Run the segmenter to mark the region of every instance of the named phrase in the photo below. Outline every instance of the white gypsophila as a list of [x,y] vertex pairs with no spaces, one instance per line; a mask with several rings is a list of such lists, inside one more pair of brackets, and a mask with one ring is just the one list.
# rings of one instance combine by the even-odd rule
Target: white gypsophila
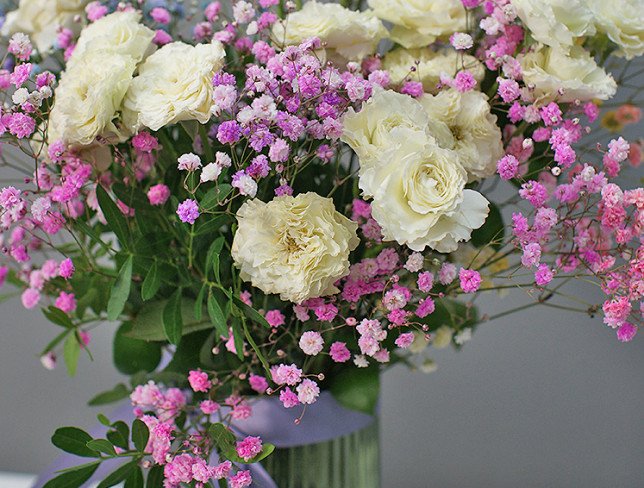
[[235,264],[240,270],[241,278],[268,294],[279,294],[282,300],[300,303],[310,298],[332,295],[340,292],[333,284],[349,273],[349,253],[357,247],[359,240],[356,234],[357,224],[337,212],[331,199],[310,192],[294,196],[280,196],[267,203],[256,199],[246,201],[237,212],[238,228],[233,241],[231,252]]
[[20,32],[28,34],[40,53],[46,53],[52,49],[56,42],[58,30],[62,27],[67,28],[74,28],[74,17],[82,14],[84,8],[91,0],[20,0],[18,8],[8,13],[1,31],[3,37]]
[[443,349],[447,347],[451,344],[454,331],[449,326],[443,325],[437,329],[433,335],[432,343],[433,347],[439,349]]
[[219,176],[220,176],[221,172],[221,166],[216,163],[210,163],[203,167],[200,176],[200,182],[216,181]]
[[139,74],[133,80],[124,101],[123,120],[132,131],[136,131],[143,126],[155,131],[161,128],[181,121],[194,120],[204,124],[210,119],[213,91],[212,76],[222,68],[225,52],[221,43],[216,40],[209,44],[200,44],[193,46],[180,42],[167,44],[148,57],[139,68]]
[[348,110],[343,119],[343,133],[341,140],[349,145],[358,155],[360,163],[360,184],[371,177],[371,171],[374,162],[378,160],[384,151],[397,147],[405,146],[409,143],[420,142],[421,146],[428,137],[429,119],[428,114],[418,102],[409,96],[389,90],[378,90],[363,106],[358,113],[352,107]]
[[96,52],[77,58],[73,68],[64,72],[55,91],[54,105],[49,115],[48,128],[48,142],[52,143],[61,140],[67,144],[87,146],[99,136],[110,137],[121,133],[114,120],[132,79],[136,64],[133,58],[108,52]]
[[428,113],[431,125],[431,132],[438,142],[440,146],[457,152],[460,162],[467,172],[469,181],[480,179],[493,175],[496,170],[496,163],[504,154],[501,132],[497,124],[497,117],[491,113],[491,109],[486,95],[477,91],[470,91],[462,93],[454,89],[450,89],[441,92],[436,95],[425,94],[419,101]]
[[407,79],[421,82],[425,91],[431,93],[435,93],[442,73],[454,77],[461,68],[467,69],[480,84],[485,75],[485,66],[473,56],[466,54],[459,54],[453,49],[447,49],[439,51],[435,51],[429,48],[413,49],[397,48],[387,53],[384,57],[382,63],[382,68],[389,73],[391,82],[395,85],[400,84]]
[[310,38],[317,37],[323,42],[324,48],[332,50],[347,61],[358,61],[375,52],[379,41],[388,37],[387,31],[383,24],[369,11],[361,12],[353,11],[335,3],[320,3],[312,0],[304,4],[301,9],[288,14],[285,20],[273,24],[273,35],[278,43],[288,45],[297,45]]
[[110,14],[94,22],[83,29],[70,59],[67,64],[68,69],[73,67],[76,61],[88,53],[99,51],[128,56],[138,63],[150,52],[156,47],[151,43],[155,32],[140,23],[141,13],[136,11],[122,11]]
[[[511,0],[521,21],[525,24],[533,38],[540,42],[566,50],[573,46],[579,37],[595,34],[594,16],[588,4],[588,0]],[[610,4],[612,1],[600,0]]]
[[458,242],[470,240],[472,231],[482,226],[489,212],[489,202],[478,192],[465,189],[467,174],[459,162],[458,154],[454,151],[442,148],[434,141],[430,140],[421,147],[409,145],[383,153],[380,159],[374,164],[373,177],[362,182],[365,195],[372,197],[371,207],[373,217],[382,229],[384,240],[393,240],[415,251],[422,251],[428,247],[442,253],[452,252],[458,248]]
[[368,4],[374,11],[376,16],[393,24],[393,28],[390,34],[391,39],[406,48],[413,48],[424,47],[433,42],[440,37],[448,36],[454,32],[466,30],[466,12],[460,0],[369,0]]
[[606,100],[614,96],[617,90],[617,85],[613,77],[597,64],[587,51],[579,46],[575,46],[567,53],[557,48],[543,46],[518,58],[522,68],[524,83],[533,88],[532,93],[536,100],[544,102],[556,100],[560,102],[571,102],[575,100],[586,101],[594,99]]
[[587,0],[595,17],[595,21],[598,31],[605,33],[609,39],[619,47],[617,53],[627,59],[631,59],[644,54],[644,3],[640,0]]

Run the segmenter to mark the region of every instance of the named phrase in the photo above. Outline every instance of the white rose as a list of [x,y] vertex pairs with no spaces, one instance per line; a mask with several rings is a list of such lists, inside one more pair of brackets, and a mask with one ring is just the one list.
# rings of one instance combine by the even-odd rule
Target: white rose
[[572,48],[568,54],[559,49],[542,46],[537,50],[518,57],[523,71],[523,78],[526,85],[533,85],[535,99],[546,102],[554,100],[565,102],[570,102],[576,100],[587,101],[595,98],[605,100],[615,95],[617,88],[616,82],[611,75],[606,73],[582,47],[576,46]]
[[28,34],[37,48],[42,53],[46,53],[52,48],[56,41],[57,32],[60,27],[72,28],[74,24],[73,20],[75,16],[82,14],[85,6],[91,0],[20,0],[18,8],[8,13],[1,31],[2,35],[7,36],[20,32]]
[[113,13],[102,18],[87,26],[82,32],[71,57],[67,64],[68,68],[73,67],[74,62],[89,52],[102,51],[132,57],[136,63],[140,62],[149,51],[153,50],[154,46],[151,42],[154,36],[154,31],[139,23],[142,13],[135,11],[123,11]]
[[470,71],[478,82],[482,81],[485,75],[485,66],[473,56],[465,54],[462,59],[456,51],[452,49],[436,52],[429,48],[415,49],[398,48],[387,53],[383,59],[383,69],[389,73],[391,82],[395,84],[400,84],[407,79],[422,82],[425,92],[436,93],[436,87],[440,80],[440,75],[444,73],[453,77],[459,69],[464,68]]
[[609,39],[620,47],[618,54],[622,55],[629,59],[644,54],[644,5],[641,0],[588,0],[591,8],[594,12],[597,29],[607,35]]
[[424,47],[433,42],[439,37],[445,36],[457,31],[466,30],[466,12],[460,0],[369,0],[368,3],[378,17],[394,24],[391,34],[391,39],[407,48]]
[[351,107],[343,118],[343,130],[342,141],[348,144],[358,155],[360,163],[360,184],[373,177],[372,169],[384,151],[403,146],[407,148],[418,146],[422,147],[429,137],[429,117],[420,104],[409,96],[388,90],[379,90],[363,106],[357,114]]
[[337,280],[349,273],[349,253],[357,247],[359,240],[356,235],[357,225],[336,211],[332,200],[311,192],[294,196],[280,196],[267,203],[257,200],[247,200],[237,212],[238,227],[232,246],[232,256],[242,279],[268,294],[280,294],[280,299],[300,303],[310,298],[336,294],[339,290],[333,285]]
[[460,162],[467,172],[470,181],[487,177],[493,175],[496,170],[496,163],[504,154],[501,131],[497,125],[497,117],[490,112],[487,96],[481,92],[473,91],[461,93],[454,89],[448,89],[434,96],[427,93],[419,100],[429,115],[432,134],[436,139],[441,147],[453,150],[458,154]]
[[467,173],[461,165],[456,152],[441,148],[431,139],[421,150],[408,151],[404,146],[384,153],[376,165],[375,178],[363,183],[365,195],[374,197],[371,203],[373,217],[381,227],[385,240],[393,240],[415,251],[422,251],[427,247],[445,253],[457,250],[459,242],[470,240],[472,230],[482,226],[489,212],[488,201],[476,191],[464,189],[467,179]]
[[114,118],[129,87],[136,64],[133,58],[106,52],[96,52],[77,58],[74,68],[63,73],[59,84],[55,91],[54,105],[50,113],[48,124],[48,143],[60,140],[72,145],[89,145],[100,135],[106,136],[119,135],[120,131],[114,123]]
[[[517,14],[536,40],[551,46],[559,46],[563,49],[567,49],[573,46],[578,37],[595,34],[594,17],[588,5],[587,0],[511,0],[512,5],[516,8]],[[610,4],[612,0],[600,0]]]
[[313,37],[319,38],[325,45],[324,47],[332,50],[346,60],[353,61],[358,61],[366,56],[374,53],[380,40],[388,37],[387,31],[383,24],[370,12],[356,12],[334,3],[318,3],[314,0],[306,3],[301,10],[289,14],[284,21],[278,22],[273,26],[273,35],[278,42],[287,45],[295,45]]
[[167,44],[150,56],[146,60],[139,68],[139,75],[133,80],[124,102],[123,119],[125,123],[133,132],[144,126],[155,131],[164,126],[187,120],[196,120],[203,124],[210,120],[213,101],[213,92],[212,77],[222,67],[225,53],[221,43],[214,41],[212,43],[193,46],[180,42]]

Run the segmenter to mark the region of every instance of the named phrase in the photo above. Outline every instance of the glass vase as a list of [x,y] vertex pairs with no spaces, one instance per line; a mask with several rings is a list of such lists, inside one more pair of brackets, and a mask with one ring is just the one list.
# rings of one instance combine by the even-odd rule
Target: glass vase
[[350,434],[326,442],[289,448],[278,448],[262,464],[279,488],[380,488],[380,464],[379,423],[377,418],[367,427]]

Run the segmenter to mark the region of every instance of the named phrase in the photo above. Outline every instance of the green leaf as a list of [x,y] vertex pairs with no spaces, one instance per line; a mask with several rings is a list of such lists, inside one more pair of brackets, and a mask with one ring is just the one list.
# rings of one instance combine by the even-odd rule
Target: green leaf
[[373,415],[378,400],[380,388],[380,374],[378,366],[373,366],[366,368],[350,368],[342,371],[331,379],[330,386],[330,390],[335,399],[342,405],[347,408]]
[[107,316],[108,320],[113,321],[117,320],[124,308],[126,302],[129,296],[131,284],[132,276],[133,256],[130,255],[121,267],[117,279],[112,288],[107,307]]
[[107,432],[106,437],[113,445],[126,450],[128,449],[128,439],[123,437],[122,433],[117,430],[111,430]]
[[270,326],[264,317],[256,310],[245,303],[239,298],[233,295],[233,300],[236,306],[241,309],[245,316],[252,322],[260,325],[268,329]]
[[64,361],[68,370],[68,374],[73,377],[76,373],[80,352],[80,345],[75,332],[69,332],[64,344],[63,353]]
[[46,318],[51,322],[57,325],[67,328],[73,328],[74,326],[69,316],[64,312],[60,309],[53,306],[51,306],[46,309],[42,310]]
[[147,426],[144,422],[139,419],[135,419],[132,425],[132,440],[136,448],[140,452],[144,452],[149,438],[149,430]]
[[224,452],[232,448],[234,449],[236,444],[236,438],[232,431],[225,426],[224,424],[220,423],[215,423],[210,426],[208,432],[209,436],[220,451]]
[[[143,305],[138,314],[131,322],[131,329],[123,334],[129,337],[149,341],[165,341],[166,337],[163,325],[163,311],[169,301],[161,301],[149,302]],[[212,325],[209,319],[195,319],[194,314],[195,302],[184,297],[181,302],[181,313],[183,321],[183,335],[211,328]]]
[[107,222],[108,227],[112,230],[119,240],[122,245],[127,248],[129,243],[128,239],[129,235],[129,229],[125,218],[116,204],[101,185],[97,185],[96,190],[96,194],[98,202]]
[[123,384],[118,384],[111,390],[99,393],[88,402],[88,406],[96,406],[103,405],[116,402],[129,396],[130,390]]
[[100,413],[97,416],[98,421],[103,425],[108,427],[111,426],[111,422],[110,421],[104,414]]
[[233,337],[234,344],[236,351],[237,356],[242,362],[244,358],[244,348],[243,333],[240,326],[240,321],[236,318],[231,321],[231,325]]
[[123,481],[129,477],[138,467],[136,460],[128,463],[121,466],[111,473],[102,481],[98,484],[97,488],[108,488],[113,486]]
[[201,321],[203,314],[203,303],[205,296],[205,294],[208,289],[208,285],[204,283],[199,292],[196,299],[194,306],[194,316],[197,321]]
[[111,456],[115,456],[116,452],[111,442],[105,439],[95,439],[87,442],[87,447],[91,450],[104,453]]
[[163,484],[164,476],[163,472],[164,470],[163,466],[155,465],[148,473],[146,483],[146,488],[163,488]]
[[45,484],[42,488],[79,488],[91,477],[99,466],[102,461],[95,461],[95,462],[80,466],[76,469],[72,471],[68,471],[52,479]]
[[254,458],[247,462],[248,463],[256,463],[261,461],[269,456],[274,452],[275,448],[276,447],[272,444],[264,444],[261,453]]
[[150,342],[145,341],[128,337],[125,333],[131,329],[131,323],[125,322],[117,331],[114,338],[113,349],[113,360],[115,365],[120,372],[127,375],[131,375],[140,371],[151,372],[157,367],[161,359],[161,351],[162,347],[160,343]]
[[215,239],[208,250],[206,268],[206,274],[211,267],[212,267],[217,284],[221,282],[220,273],[220,260],[219,256],[223,248],[224,240],[223,236]]
[[126,450],[129,449],[129,436],[130,432],[129,427],[125,422],[121,421],[116,421],[113,425],[114,430],[118,433],[120,438],[122,439],[122,444],[126,447],[119,446]]
[[202,208],[207,211],[212,211],[218,207],[226,198],[232,191],[232,186],[228,184],[219,184],[214,188],[210,189],[199,202]]
[[224,337],[228,335],[228,328],[224,314],[215,296],[211,293],[209,293],[207,304],[208,311],[212,324],[214,324],[216,329],[219,334]]
[[161,279],[160,275],[158,271],[158,262],[155,260],[143,282],[141,292],[142,299],[147,301],[155,296],[159,289],[161,283]]
[[128,187],[121,183],[114,183],[111,188],[111,189],[119,200],[129,207],[139,210],[151,209],[151,205],[146,195],[140,189],[133,187]]
[[472,244],[479,248],[490,244],[497,250],[503,247],[505,234],[505,227],[501,213],[497,206],[490,202],[490,212],[483,226],[473,231],[471,239]]
[[93,439],[87,432],[75,427],[61,427],[55,431],[51,439],[52,443],[58,448],[68,453],[83,457],[99,457],[98,453],[87,447],[87,443]]
[[69,333],[69,331],[65,330],[56,336],[45,348],[40,354],[41,356],[44,355],[52,350],[62,341],[66,338]]
[[169,342],[176,345],[181,339],[182,335],[183,323],[181,306],[182,304],[182,291],[179,287],[170,298],[164,307],[162,316],[165,335]]
[[126,480],[124,484],[124,488],[144,488],[144,483],[143,473],[141,468],[137,467],[137,468]]

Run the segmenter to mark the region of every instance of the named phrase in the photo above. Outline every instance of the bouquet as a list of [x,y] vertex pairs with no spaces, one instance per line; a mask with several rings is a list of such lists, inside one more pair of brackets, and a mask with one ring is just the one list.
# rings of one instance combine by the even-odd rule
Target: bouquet
[[[90,406],[126,400],[132,413],[121,418],[98,417],[107,432],[98,438],[77,427],[61,427],[51,438],[56,447],[86,460],[57,472],[45,487],[82,487],[104,464],[115,463],[98,487],[249,486],[278,471],[273,459],[283,446],[244,427],[259,417],[279,430],[278,416],[296,431],[299,424],[321,422],[323,403],[337,415],[372,416],[376,410],[380,371],[399,362],[430,372],[429,346],[462,348],[482,322],[535,305],[579,311],[613,329],[621,342],[631,341],[642,325],[644,189],[628,186],[642,159],[642,142],[616,136],[626,126],[640,121],[638,86],[626,102],[608,102],[620,88],[631,89],[644,53],[644,15],[638,0],[572,0],[563,6],[554,0],[380,0],[331,2],[267,0],[229,2],[24,0],[8,7],[2,30],[7,42],[0,78],[3,186],[0,190],[0,283],[28,309],[39,308],[55,327],[40,356],[44,368],[56,368],[60,356],[71,376],[91,357],[93,328],[112,327],[114,366],[132,379],[90,399]],[[577,294],[577,282],[593,282],[605,297],[597,303],[585,303]],[[533,302],[513,308],[501,295],[505,289],[524,289]],[[485,292],[497,296],[497,315],[479,312],[475,299]],[[377,481],[356,478],[339,486],[377,486]]]

